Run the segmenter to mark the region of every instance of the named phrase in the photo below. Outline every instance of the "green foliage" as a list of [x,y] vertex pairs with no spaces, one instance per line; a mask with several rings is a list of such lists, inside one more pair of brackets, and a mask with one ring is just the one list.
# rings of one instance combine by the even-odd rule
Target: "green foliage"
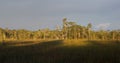
[[62,28],[61,30],[58,26],[57,29],[53,30],[48,29],[48,28],[35,31],[26,30],[24,29],[16,30],[4,29],[0,28],[0,39],[1,41],[8,40],[32,40],[47,39],[81,39],[96,40],[120,40],[120,30],[113,30],[109,31],[103,30],[96,31],[92,30],[92,24],[90,23],[89,22],[87,26],[82,26],[77,24],[77,23],[69,21],[67,21],[67,18],[64,18],[63,21],[63,27],[60,28]]

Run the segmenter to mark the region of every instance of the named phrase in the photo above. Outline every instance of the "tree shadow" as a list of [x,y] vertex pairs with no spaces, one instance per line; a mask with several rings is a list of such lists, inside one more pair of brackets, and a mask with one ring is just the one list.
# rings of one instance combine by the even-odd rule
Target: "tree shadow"
[[62,40],[51,40],[49,41],[9,41],[2,43],[1,42],[1,46],[9,47],[13,46],[13,47],[17,45],[21,45],[21,46],[18,47],[22,47],[23,44],[25,46],[37,46],[35,44],[43,46],[41,45],[49,45],[47,46],[51,45],[55,45],[63,43],[62,42]]
[[[39,62],[46,62],[45,59],[45,57],[48,61],[48,57],[50,57],[51,52],[48,52],[54,50],[60,46],[63,42],[62,40],[52,40],[54,41],[49,41],[39,42],[35,44],[24,46],[11,46],[7,46],[0,48],[0,52],[1,50],[0,55],[0,63],[36,63],[35,61]],[[31,42],[25,43],[27,42],[25,42],[20,42],[22,43],[29,44],[27,43],[33,43]],[[14,45],[17,43],[13,43],[12,44],[12,45],[15,44]],[[7,44],[7,45],[11,45],[11,44]],[[43,60],[44,58],[44,61]]]
[[23,44],[29,44],[34,42],[32,41],[22,41],[20,42],[11,41],[7,42],[4,42],[4,45],[9,46],[7,45],[12,45]]

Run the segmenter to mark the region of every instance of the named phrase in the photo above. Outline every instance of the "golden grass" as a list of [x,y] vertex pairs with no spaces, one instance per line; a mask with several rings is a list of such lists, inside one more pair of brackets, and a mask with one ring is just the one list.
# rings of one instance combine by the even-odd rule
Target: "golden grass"
[[[13,47],[5,45],[1,45],[0,50],[0,63],[77,63],[75,62],[80,63],[120,63],[120,42],[112,41],[99,41],[95,40],[91,41],[85,40],[79,40],[81,39],[77,40],[78,39],[74,40],[64,40],[46,41],[40,42],[42,41],[38,42],[34,41],[34,42],[29,41],[25,42],[21,41],[24,43],[20,44],[17,41],[17,45],[14,41],[13,44],[9,44],[15,46],[15,44],[20,47]],[[28,46],[24,46],[27,45],[30,44],[32,44]]]
[[73,40],[64,40],[63,44],[64,42],[64,46],[86,46],[90,43],[85,40],[82,40],[78,39],[80,40],[76,39],[71,39]]
[[115,42],[118,43],[116,42],[120,42],[120,41],[116,41],[106,40],[89,40],[91,41],[84,39],[70,39],[68,40],[69,39],[63,41],[63,43],[64,46],[87,46],[91,44],[99,45],[97,44],[101,45],[99,44],[104,45],[108,45],[109,44],[113,45],[115,44],[110,44]]

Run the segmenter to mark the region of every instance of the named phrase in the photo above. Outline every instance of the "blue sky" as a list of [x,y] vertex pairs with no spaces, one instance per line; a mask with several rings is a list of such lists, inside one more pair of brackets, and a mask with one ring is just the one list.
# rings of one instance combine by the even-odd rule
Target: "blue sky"
[[87,25],[88,23],[92,23],[93,25],[93,29],[101,29],[99,28],[108,29],[120,29],[120,0],[0,0],[0,27],[4,28],[15,29],[22,29],[35,30],[39,29],[46,28],[54,29],[56,25],[62,25],[62,19],[66,17],[68,20],[69,21],[73,21],[81,25]]

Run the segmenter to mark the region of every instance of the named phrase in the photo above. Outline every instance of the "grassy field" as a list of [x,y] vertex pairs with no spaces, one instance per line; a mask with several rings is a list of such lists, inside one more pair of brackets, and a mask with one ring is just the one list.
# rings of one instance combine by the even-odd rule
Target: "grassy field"
[[27,41],[13,42],[15,41],[4,43],[5,44],[0,44],[0,63],[120,63],[120,42],[118,41],[92,41],[76,40],[54,40],[52,41]]

